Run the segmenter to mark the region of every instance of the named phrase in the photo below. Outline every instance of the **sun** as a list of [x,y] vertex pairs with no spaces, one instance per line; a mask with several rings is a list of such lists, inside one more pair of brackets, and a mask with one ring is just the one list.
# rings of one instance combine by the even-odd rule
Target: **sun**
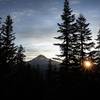
[[89,71],[92,70],[93,70],[94,66],[94,64],[92,60],[88,58],[84,58],[86,59],[82,60],[82,68]]
[[93,66],[91,61],[84,61],[83,64],[86,69],[91,69],[92,67]]

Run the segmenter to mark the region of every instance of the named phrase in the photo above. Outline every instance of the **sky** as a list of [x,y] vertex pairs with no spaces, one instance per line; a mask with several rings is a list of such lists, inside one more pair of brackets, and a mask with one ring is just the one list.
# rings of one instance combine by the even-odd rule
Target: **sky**
[[[18,45],[22,44],[25,49],[26,61],[30,60],[39,55],[42,54],[49,58],[53,58],[56,57],[56,54],[60,54],[60,48],[56,46],[52,45],[55,43],[60,42],[53,38],[60,35],[60,33],[57,33],[58,28],[57,23],[60,23],[61,21],[60,15],[62,14],[63,8],[64,0],[0,0],[0,16],[3,18],[10,14],[12,16],[13,20],[14,31],[16,34],[16,38],[15,42],[17,46]],[[89,29],[90,27],[92,34],[93,32],[93,39],[95,39],[100,27],[100,0],[69,0],[70,4],[71,9],[72,7],[73,12],[76,16],[76,18],[78,17],[80,13],[84,15],[86,18],[88,23],[90,23]]]

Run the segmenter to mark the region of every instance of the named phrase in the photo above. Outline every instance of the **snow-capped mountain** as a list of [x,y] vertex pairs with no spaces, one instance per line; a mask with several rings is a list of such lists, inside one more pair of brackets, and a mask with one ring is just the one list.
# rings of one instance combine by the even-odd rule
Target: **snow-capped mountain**
[[[42,70],[47,70],[48,68],[48,64],[49,66],[50,59],[42,55],[40,55],[30,61],[29,62],[30,65],[36,68],[39,67],[41,71]],[[51,59],[51,63],[52,67],[59,67],[59,65],[60,63],[56,61],[52,60]]]

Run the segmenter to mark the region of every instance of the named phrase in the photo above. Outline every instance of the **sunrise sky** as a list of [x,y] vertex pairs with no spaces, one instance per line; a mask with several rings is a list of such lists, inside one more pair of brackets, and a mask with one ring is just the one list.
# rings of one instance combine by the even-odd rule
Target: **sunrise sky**
[[[58,41],[53,38],[53,37],[61,35],[59,34],[61,33],[57,33],[57,28],[58,30],[57,23],[61,21],[60,16],[62,13],[63,8],[63,4],[64,0],[0,0],[0,16],[4,18],[6,16],[9,14],[12,16],[14,23],[14,31],[16,34],[16,41],[15,41],[17,45],[22,44],[25,49],[26,53],[26,60],[29,60],[35,57],[40,54],[42,54],[50,58],[55,57],[56,54],[60,54],[59,47],[52,45]],[[68,0],[70,1],[70,5],[72,9],[74,14],[76,14],[76,18],[80,13],[83,14],[87,19],[87,20],[90,24],[90,28],[92,31],[93,35],[93,39],[97,38],[96,37],[96,35],[100,27],[100,0]]]

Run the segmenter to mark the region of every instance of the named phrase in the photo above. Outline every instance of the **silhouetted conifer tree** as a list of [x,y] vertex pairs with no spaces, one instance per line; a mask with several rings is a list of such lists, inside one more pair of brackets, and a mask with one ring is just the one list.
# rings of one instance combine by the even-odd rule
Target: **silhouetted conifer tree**
[[89,23],[86,22],[86,18],[82,15],[80,15],[76,21],[77,25],[77,29],[78,35],[77,34],[78,39],[78,43],[80,51],[79,50],[80,59],[82,59],[87,56],[89,56],[93,53],[91,53],[91,49],[94,47],[94,43],[92,41],[92,35],[91,37],[92,34],[90,29],[88,28],[89,24]]
[[17,50],[16,57],[15,57],[17,65],[18,64],[23,64],[25,59],[24,51],[25,53],[25,51],[22,45],[20,45]]
[[96,41],[97,41],[96,52],[96,62],[100,67],[100,30],[99,30]]
[[60,46],[61,50],[61,55],[57,55],[60,57],[64,57],[63,62],[63,64],[68,66],[69,65],[73,63],[75,63],[76,58],[75,57],[75,51],[76,47],[74,46],[77,40],[75,34],[76,30],[74,20],[75,22],[75,17],[72,13],[72,11],[70,7],[69,8],[69,4],[68,0],[65,0],[64,5],[63,14],[61,16],[63,22],[60,24],[58,23],[59,28],[58,32],[63,33],[59,36],[54,38],[61,40],[62,42],[63,43],[54,44]]
[[13,32],[13,25],[12,27],[13,22],[11,16],[7,16],[6,20],[3,25],[2,28],[2,38],[3,42],[2,47],[3,48],[2,55],[2,62],[3,64],[12,65],[14,64],[14,60],[16,52],[16,48],[14,43],[15,37],[14,33]]
[[2,38],[2,32],[1,21],[1,17],[0,20],[0,66],[2,64],[1,59],[2,61],[2,45],[3,41]]

